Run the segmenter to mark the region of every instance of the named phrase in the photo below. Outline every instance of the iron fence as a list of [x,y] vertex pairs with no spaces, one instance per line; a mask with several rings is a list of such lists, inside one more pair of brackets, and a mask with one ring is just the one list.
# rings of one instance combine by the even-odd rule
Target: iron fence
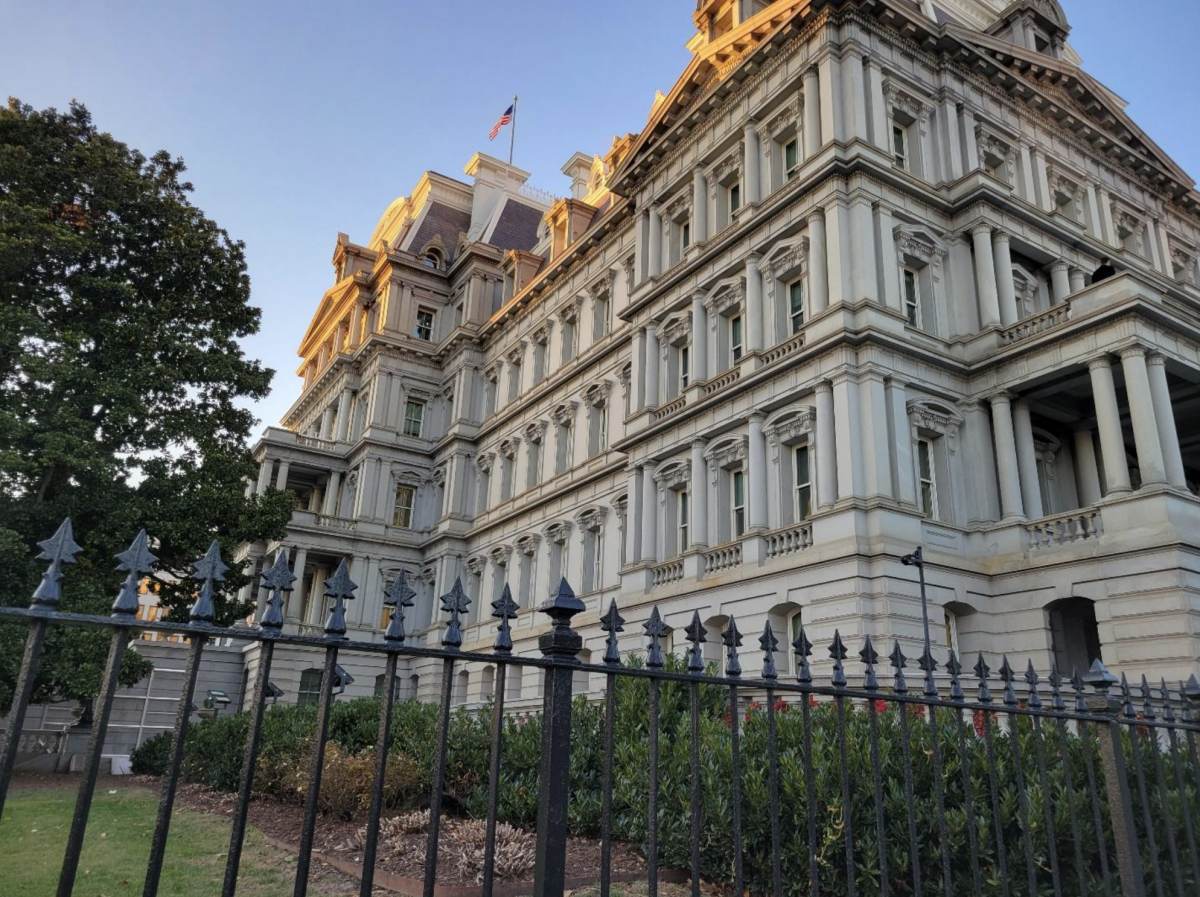
[[[79,551],[68,519],[40,548],[48,566],[28,608],[0,608],[0,621],[28,623],[28,635],[0,762],[0,823],[48,625],[111,629],[112,635],[60,875],[58,897],[73,891],[123,653],[139,630],[187,636],[190,648],[143,888],[145,897],[157,895],[201,658],[207,641],[226,638],[261,644],[222,893],[235,894],[267,698],[278,693],[269,678],[275,645],[308,647],[325,652],[294,887],[296,897],[306,895],[339,653],[382,655],[385,663],[374,772],[363,850],[361,895],[372,893],[399,658],[441,660],[440,700],[423,894],[434,895],[455,667],[472,661],[495,665],[482,893],[492,895],[504,730],[505,681],[510,666],[545,671],[533,894],[562,895],[566,883],[573,677],[578,671],[605,677],[599,825],[601,897],[611,894],[615,820],[630,809],[629,795],[614,796],[614,725],[621,682],[635,682],[646,698],[644,830],[639,831],[650,897],[656,897],[665,842],[683,831],[677,808],[686,807],[686,859],[692,895],[699,896],[703,869],[734,893],[883,895],[938,894],[1177,896],[1200,893],[1200,857],[1196,840],[1200,682],[1131,685],[1096,661],[1087,671],[1041,678],[1030,663],[1021,675],[1005,658],[995,678],[981,655],[968,676],[953,652],[941,672],[927,646],[918,662],[920,686],[908,682],[908,661],[897,642],[887,659],[892,684],[881,686],[881,658],[868,637],[857,652],[860,680],[853,687],[847,674],[848,647],[837,633],[827,649],[832,670],[827,685],[813,679],[812,645],[802,628],[793,640],[794,672],[786,682],[775,666],[780,647],[769,621],[761,635],[762,667],[751,677],[741,668],[742,635],[732,617],[720,637],[724,658],[718,675],[706,666],[707,633],[696,613],[687,629],[683,664],[668,663],[662,648],[668,629],[655,606],[645,624],[644,664],[623,665],[617,639],[626,623],[614,601],[600,620],[607,646],[600,664],[579,662],[582,640],[571,619],[586,609],[564,580],[540,608],[551,624],[539,637],[540,657],[514,657],[510,624],[519,609],[507,586],[491,607],[498,624],[491,652],[462,652],[462,620],[471,602],[458,581],[440,601],[447,620],[437,648],[406,644],[405,613],[415,596],[402,571],[384,590],[391,619],[380,644],[346,639],[345,608],[356,592],[344,560],[324,585],[331,607],[322,637],[283,634],[282,607],[295,578],[283,551],[261,577],[270,597],[255,628],[215,627],[213,593],[227,569],[215,543],[193,569],[200,586],[187,623],[136,620],[138,585],[155,563],[144,530],[117,559],[125,577],[108,617],[60,612],[62,570]],[[701,706],[715,695],[726,711],[719,742],[729,750],[717,782],[704,775]],[[712,874],[710,800],[716,790],[729,816],[721,821],[719,870]],[[660,718],[662,700],[686,696],[686,728],[669,729]],[[663,793],[661,782],[684,782],[687,794]],[[670,774],[680,761],[679,742],[686,742],[686,774]]]

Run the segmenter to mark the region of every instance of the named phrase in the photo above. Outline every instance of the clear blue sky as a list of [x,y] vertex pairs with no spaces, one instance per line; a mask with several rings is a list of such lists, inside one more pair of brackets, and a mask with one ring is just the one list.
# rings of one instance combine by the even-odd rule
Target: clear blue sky
[[[295,348],[323,290],[333,281],[330,260],[338,230],[365,242],[383,210],[396,196],[407,193],[427,167],[456,177],[473,151],[488,150],[487,132],[516,92],[520,99],[515,163],[532,172],[531,183],[564,194],[567,184],[558,169],[574,151],[604,152],[614,135],[641,128],[656,89],[668,91],[689,56],[682,46],[692,33],[693,0],[505,0],[370,0],[343,2],[207,0],[203,2],[60,2],[56,0],[0,0],[0,91],[38,107],[65,107],[73,97],[87,104],[99,127],[148,154],[162,148],[186,159],[196,204],[247,246],[254,301],[264,309],[262,333],[247,341],[247,350],[277,371],[273,394],[255,409],[265,423],[274,423],[298,395]],[[1075,45],[1088,71],[1126,99],[1133,119],[1194,177],[1200,177],[1200,50],[1200,5],[1191,0],[1063,0]],[[508,151],[505,136],[490,146],[497,156]]]

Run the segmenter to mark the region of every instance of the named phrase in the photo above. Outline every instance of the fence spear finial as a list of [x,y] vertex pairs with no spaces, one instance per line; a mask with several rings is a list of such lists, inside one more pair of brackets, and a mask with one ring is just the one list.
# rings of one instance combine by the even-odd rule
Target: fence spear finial
[[111,608],[113,618],[133,617],[138,612],[138,599],[140,584],[143,575],[152,572],[157,557],[150,552],[146,531],[142,529],[135,538],[130,547],[116,556],[119,562],[117,569],[128,573]]
[[1003,655],[1002,662],[999,672],[1005,687],[1004,689],[1003,702],[1006,706],[1012,707],[1016,707],[1018,703],[1013,686],[1015,677],[1015,673],[1009,662],[1007,655]]
[[978,703],[990,704],[993,699],[987,684],[990,669],[980,651],[974,670],[979,682]]
[[462,646],[461,616],[467,613],[471,602],[464,589],[461,582],[461,577],[456,577],[454,582],[449,591],[441,597],[441,610],[449,615],[446,628],[441,640],[442,648],[458,648]]
[[722,634],[722,641],[727,650],[725,669],[725,676],[731,678],[741,677],[742,670],[737,650],[742,644],[742,637],[737,627],[735,618],[731,614],[726,628]]
[[1028,696],[1027,700],[1028,706],[1032,709],[1040,709],[1042,706],[1042,701],[1038,691],[1040,679],[1032,663],[1032,659],[1028,659],[1026,672],[1023,676],[1028,688]]
[[287,550],[281,549],[277,552],[275,563],[261,574],[262,583],[269,591],[268,599],[259,623],[260,629],[278,633],[282,628],[284,620],[283,614],[284,592],[292,592],[292,585],[296,579],[289,566]]
[[806,635],[802,622],[792,644],[793,650],[797,660],[797,671],[796,678],[799,683],[807,685],[812,683],[812,675],[808,659],[812,652],[812,644]]
[[67,517],[61,523],[52,537],[37,544],[41,551],[37,559],[50,561],[37,588],[32,596],[31,607],[57,608],[61,598],[62,565],[75,563],[75,557],[82,549],[73,539],[73,528],[71,518]]
[[867,691],[876,691],[879,687],[874,667],[878,661],[879,657],[873,646],[870,636],[866,634],[863,647],[859,653],[861,659],[864,666],[864,674],[863,689]]
[[324,628],[325,637],[336,639],[346,638],[345,601],[354,599],[357,585],[351,580],[346,559],[342,557],[332,577],[326,580],[324,588],[324,597],[333,599],[333,604]]
[[1062,695],[1062,687],[1063,681],[1062,677],[1058,671],[1056,663],[1052,662],[1050,674],[1048,678],[1051,688],[1051,707],[1056,712],[1060,712],[1065,711],[1065,701]]
[[769,618],[765,624],[764,631],[759,640],[760,647],[764,655],[761,678],[769,681],[778,679],[778,673],[776,668],[774,656],[778,646],[778,641],[775,636]]
[[895,671],[893,689],[896,694],[907,694],[908,688],[906,680],[903,671],[907,664],[907,659],[903,653],[900,645],[898,639],[894,639],[894,645],[889,657],[891,662],[891,665]]
[[224,575],[228,570],[221,557],[219,540],[214,540],[203,557],[193,564],[192,578],[201,581],[201,588],[196,600],[189,611],[189,619],[194,624],[212,624],[215,619],[214,594],[214,583],[224,581]]
[[499,619],[496,638],[493,645],[494,653],[505,655],[512,653],[513,645],[511,634],[510,620],[514,619],[519,611],[519,607],[514,600],[509,586],[506,582],[499,597],[492,602],[492,616]]
[[389,623],[384,634],[385,643],[403,644],[407,636],[405,628],[405,608],[413,606],[416,593],[407,583],[407,570],[400,568],[393,580],[384,590],[384,606],[390,608]]
[[657,604],[652,609],[649,617],[643,628],[650,641],[647,654],[646,667],[652,669],[662,669],[665,664],[665,660],[661,646],[661,639],[667,635],[668,629],[660,615]]
[[1160,687],[1160,696],[1163,707],[1163,717],[1164,721],[1170,724],[1177,722],[1177,720],[1172,705],[1171,695],[1164,676],[1161,680]]
[[603,660],[604,664],[615,665],[620,664],[619,640],[616,634],[624,631],[623,626],[625,620],[620,616],[615,598],[613,599],[607,612],[601,619],[601,629],[606,632],[606,645]]
[[962,669],[961,662],[952,648],[949,653],[949,657],[945,668],[951,677],[950,698],[955,701],[961,701],[965,700],[965,694],[961,686],[960,676]]
[[1142,674],[1140,686],[1143,706],[1143,717],[1148,720],[1152,720],[1156,719],[1156,714],[1153,706],[1150,687],[1146,675]]
[[685,630],[686,637],[690,644],[688,652],[687,663],[689,672],[696,674],[702,674],[706,667],[703,654],[703,646],[706,642],[707,631],[701,622],[698,611],[694,611],[693,618]]
[[831,678],[831,685],[835,688],[844,688],[848,684],[843,663],[848,653],[840,635],[840,630],[835,629],[835,633],[829,648],[829,653],[833,663]]

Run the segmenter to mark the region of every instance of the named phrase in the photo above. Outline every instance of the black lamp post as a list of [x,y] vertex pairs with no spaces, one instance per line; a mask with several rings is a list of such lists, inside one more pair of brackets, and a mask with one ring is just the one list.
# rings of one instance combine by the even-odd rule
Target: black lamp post
[[906,566],[915,566],[918,570],[924,633],[924,650],[926,656],[932,658],[931,649],[929,616],[924,571],[923,549],[919,545],[912,553],[902,557],[901,562]]

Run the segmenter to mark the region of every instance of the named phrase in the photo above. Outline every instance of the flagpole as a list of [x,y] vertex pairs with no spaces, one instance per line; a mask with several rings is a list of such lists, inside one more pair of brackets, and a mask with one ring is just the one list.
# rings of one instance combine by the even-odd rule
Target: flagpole
[[517,103],[518,97],[514,94],[513,103],[513,112],[510,133],[510,150],[509,165],[513,165],[513,154],[515,142],[515,134],[517,115]]

